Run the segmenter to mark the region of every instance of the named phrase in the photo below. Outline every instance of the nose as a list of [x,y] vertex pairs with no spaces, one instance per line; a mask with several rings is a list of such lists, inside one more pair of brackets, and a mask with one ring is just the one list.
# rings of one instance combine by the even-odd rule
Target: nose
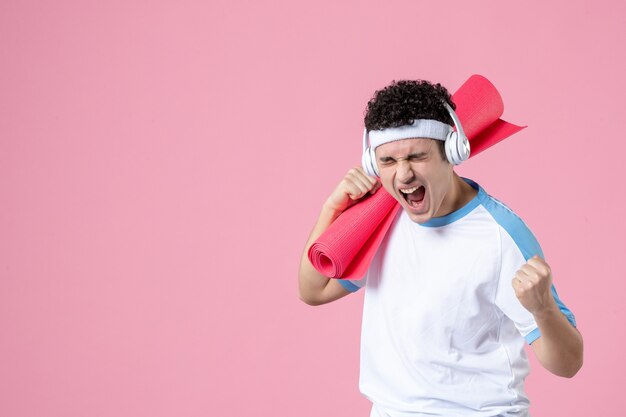
[[398,181],[402,183],[407,184],[414,180],[414,174],[412,170],[410,162],[406,160],[398,162],[397,168],[396,175]]

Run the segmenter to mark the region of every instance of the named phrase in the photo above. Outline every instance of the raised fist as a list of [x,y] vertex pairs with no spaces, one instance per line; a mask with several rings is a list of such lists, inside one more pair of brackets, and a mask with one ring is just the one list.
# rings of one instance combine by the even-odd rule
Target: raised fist
[[552,279],[550,266],[540,257],[535,255],[526,262],[516,273],[512,281],[512,285],[516,295],[520,302],[528,311],[534,315],[556,308],[556,303],[551,292]]
[[327,207],[337,212],[342,212],[369,193],[373,194],[381,185],[377,178],[367,175],[360,165],[350,169],[334,190],[325,203]]

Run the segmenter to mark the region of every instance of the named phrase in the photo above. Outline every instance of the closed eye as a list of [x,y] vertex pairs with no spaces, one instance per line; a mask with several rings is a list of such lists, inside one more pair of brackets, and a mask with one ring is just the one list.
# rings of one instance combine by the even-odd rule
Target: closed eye
[[409,160],[414,161],[418,161],[426,159],[428,155],[428,153],[424,152],[420,152],[422,153],[410,154],[408,157]]
[[380,164],[383,165],[387,166],[393,164],[395,161],[395,159],[391,157],[380,157],[379,160]]
[[[410,161],[421,161],[427,159],[429,153],[425,152],[419,152],[421,153],[416,153],[408,155],[406,158]],[[397,161],[392,157],[387,156],[383,156],[379,158],[379,163],[382,165],[386,166],[391,165]],[[405,158],[400,158],[403,159]]]

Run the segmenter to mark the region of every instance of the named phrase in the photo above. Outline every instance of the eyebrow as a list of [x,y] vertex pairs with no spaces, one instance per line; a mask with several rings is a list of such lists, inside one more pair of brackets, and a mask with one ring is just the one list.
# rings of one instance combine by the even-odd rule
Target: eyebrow
[[[412,153],[407,156],[407,160],[409,158],[421,158],[428,155],[428,152],[419,152],[415,153]],[[396,160],[392,157],[388,156],[381,156],[379,159],[380,162],[389,162],[394,161]]]

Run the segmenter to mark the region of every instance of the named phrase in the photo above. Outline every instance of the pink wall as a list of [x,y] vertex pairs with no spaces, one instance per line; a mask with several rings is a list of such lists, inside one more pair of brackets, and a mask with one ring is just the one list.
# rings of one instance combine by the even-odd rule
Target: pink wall
[[575,313],[586,344],[586,364],[573,381],[552,376],[535,361],[528,385],[534,416],[607,416],[621,413],[624,329],[617,319],[624,316],[624,234],[622,167],[626,145],[619,132],[626,92],[625,6],[619,1],[481,2],[388,2],[66,1],[44,2],[3,0],[0,11],[0,416],[14,416],[368,416],[369,402],[358,393],[358,358],[362,293],[316,309],[299,302],[296,292],[299,255],[322,202],[347,169],[360,161],[363,108],[373,92],[396,78],[421,78],[438,81],[454,90],[472,73],[484,74],[500,89],[505,101],[504,119],[530,127],[458,169],[517,211],[536,233],[552,266],[560,296]]

